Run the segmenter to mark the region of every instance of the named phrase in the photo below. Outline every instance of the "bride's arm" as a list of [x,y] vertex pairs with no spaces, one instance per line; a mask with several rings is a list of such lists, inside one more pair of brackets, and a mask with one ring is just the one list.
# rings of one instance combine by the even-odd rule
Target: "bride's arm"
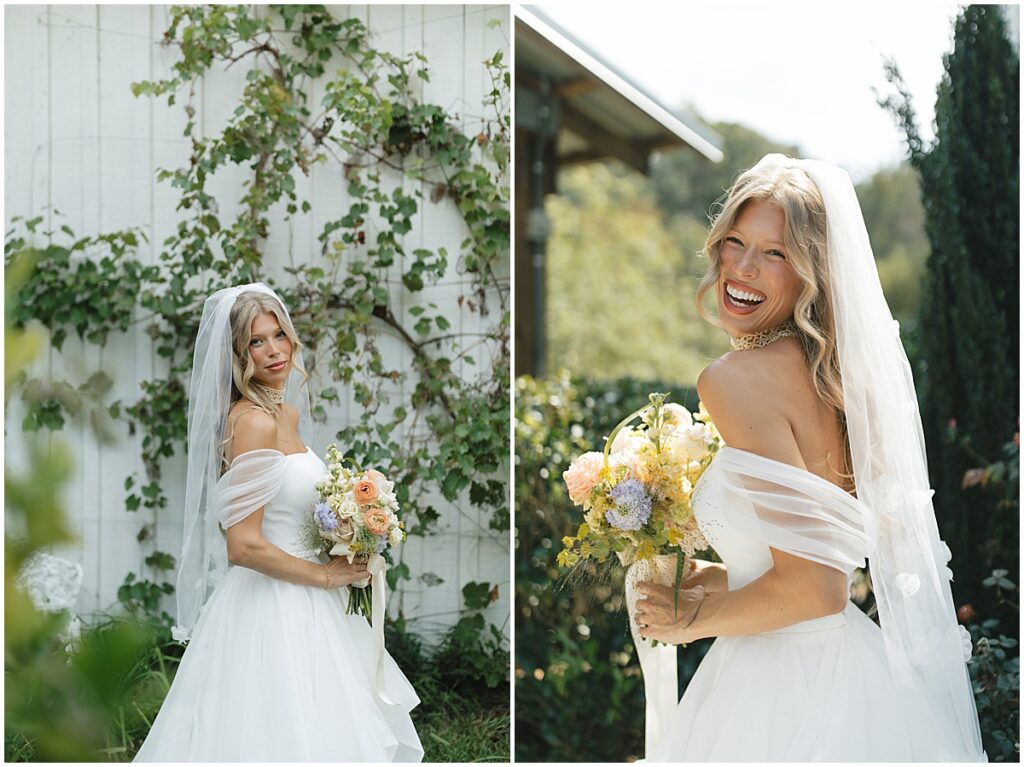
[[[638,602],[638,622],[649,627],[640,631],[645,636],[675,643],[689,642],[702,637],[762,633],[842,611],[849,598],[847,575],[838,569],[772,548],[773,566],[760,577],[739,589],[714,593],[712,589],[700,587],[681,592],[677,605],[670,588],[647,583],[639,585],[647,597]],[[727,355],[709,366],[698,380],[698,393],[727,445],[806,469],[786,414],[788,373],[777,358],[765,359],[766,349]]]
[[646,582],[638,586],[645,597],[637,602],[637,619],[643,636],[672,643],[688,643],[704,637],[755,634],[777,630],[796,623],[841,612],[848,601],[847,575],[834,568],[772,549],[774,564],[765,574],[743,587],[732,591],[709,592],[700,587],[682,591],[676,606],[671,588]]
[[[262,535],[263,507],[227,528],[227,540],[228,558],[231,563],[257,571],[267,576],[297,584],[325,588],[336,588],[365,579],[368,575],[365,564],[357,563],[350,564],[345,558],[334,558],[327,565],[305,560],[291,555],[266,540]],[[231,446],[232,456],[259,449],[276,449],[277,424],[268,413],[253,411],[240,417],[236,423]]]

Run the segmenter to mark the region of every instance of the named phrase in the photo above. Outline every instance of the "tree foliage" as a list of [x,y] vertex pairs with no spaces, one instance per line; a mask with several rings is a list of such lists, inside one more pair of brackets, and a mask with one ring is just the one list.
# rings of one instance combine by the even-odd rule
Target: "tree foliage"
[[[916,370],[935,504],[945,539],[959,552],[955,590],[964,600],[993,568],[1017,569],[1019,524],[1017,497],[1007,497],[1005,481],[968,482],[967,470],[1002,460],[1019,408],[1019,58],[1007,35],[1006,25],[997,6],[971,5],[956,18],[953,51],[944,56],[944,73],[936,99],[936,140],[927,148],[920,136],[912,104],[895,63],[888,63],[887,74],[896,92],[881,102],[897,119],[905,135],[911,164],[919,176],[929,247],[920,318],[920,357]],[[975,608],[988,613],[1000,609],[990,598],[978,592]]]

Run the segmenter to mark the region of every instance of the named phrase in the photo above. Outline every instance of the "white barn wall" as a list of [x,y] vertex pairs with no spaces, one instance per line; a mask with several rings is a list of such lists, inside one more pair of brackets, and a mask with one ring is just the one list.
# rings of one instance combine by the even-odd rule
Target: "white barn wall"
[[[68,224],[81,236],[140,226],[149,238],[138,257],[157,264],[161,245],[178,224],[176,189],[155,180],[158,167],[175,168],[187,160],[183,103],[167,108],[166,98],[133,97],[130,82],[168,76],[176,52],[157,43],[169,23],[168,6],[9,6],[5,7],[6,128],[5,217],[43,215],[51,227]],[[183,452],[163,464],[162,483],[170,503],[158,516],[124,510],[124,479],[135,471],[142,482],[141,434],[130,435],[120,422],[116,444],[100,445],[89,428],[70,423],[56,436],[76,454],[76,470],[63,499],[80,540],[58,553],[83,565],[85,577],[79,608],[84,613],[116,608],[116,591],[128,571],[141,572],[147,548],[134,539],[144,522],[156,523],[156,547],[176,555],[180,548],[184,473]],[[431,81],[419,86],[422,98],[457,113],[471,136],[479,130],[482,100],[491,85],[481,62],[501,49],[508,60],[508,8],[499,6],[328,6],[336,18],[358,17],[368,25],[377,47],[402,55],[421,49],[428,60]],[[506,627],[509,613],[509,535],[487,530],[487,519],[463,498],[452,504],[437,493],[430,500],[442,514],[436,535],[410,538],[403,552],[415,578],[390,600],[393,614],[400,608],[428,636],[454,622],[462,605],[461,586],[470,581],[498,582],[500,598],[487,609],[490,621]],[[36,365],[33,373],[81,385],[94,370],[107,370],[115,384],[108,398],[129,405],[140,397],[140,383],[166,373],[140,320],[128,333],[112,335],[103,349],[81,342],[72,333],[60,353],[53,348]],[[320,259],[319,231],[350,204],[338,166],[316,164],[309,177],[296,174],[297,194],[311,203],[311,213],[283,223],[283,205],[271,215],[272,229],[266,248],[267,273],[285,282],[284,266]],[[403,288],[398,267],[389,273],[395,314],[411,328],[410,307],[436,301],[459,332],[480,331],[481,317],[458,308],[457,300],[469,287],[451,267],[447,279],[414,295]],[[428,189],[421,189],[420,212],[403,243],[405,249],[446,247],[453,264],[466,229],[450,203],[431,204]],[[195,121],[205,136],[222,129],[244,84],[244,68],[234,67],[204,83],[197,91]],[[218,173],[209,184],[224,222],[236,212],[244,173],[231,169]],[[306,441],[319,452],[333,440],[336,430],[359,416],[354,402],[345,396]],[[14,471],[25,463],[20,411],[16,404],[7,415],[7,466]],[[412,359],[404,344],[382,331],[379,344],[389,367],[406,370]],[[481,351],[472,367],[462,363],[458,373],[471,378],[491,367]],[[410,194],[414,183],[393,170],[384,174],[386,190],[399,185]],[[416,381],[411,380],[392,386],[393,406]],[[317,114],[324,87],[310,89],[310,109]],[[418,578],[424,572],[436,573],[445,582],[430,587]],[[504,21],[498,28],[487,27],[493,17]],[[509,274],[507,259],[497,271]],[[44,206],[60,209],[62,219]]]

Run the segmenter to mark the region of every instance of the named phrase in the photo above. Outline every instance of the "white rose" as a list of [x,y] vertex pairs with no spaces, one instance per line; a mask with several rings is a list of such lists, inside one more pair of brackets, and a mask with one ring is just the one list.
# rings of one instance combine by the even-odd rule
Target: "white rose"
[[616,436],[610,449],[610,453],[615,453],[627,451],[634,452],[639,448],[643,441],[643,437],[631,428],[623,428]]
[[400,543],[404,538],[404,534],[402,530],[398,527],[394,527],[391,531],[389,536],[391,545],[396,545]]
[[629,477],[636,477],[638,473],[638,455],[632,450],[625,450],[609,455],[609,466],[613,468],[621,466],[626,466],[629,470]]
[[704,454],[709,443],[709,436],[707,428],[704,424],[697,423],[688,426],[675,429],[671,438],[671,449],[678,455],[681,460],[688,461],[699,460]]
[[687,409],[680,405],[675,403],[669,403],[663,406],[662,411],[665,422],[670,425],[678,427],[688,427],[693,424],[692,415]]

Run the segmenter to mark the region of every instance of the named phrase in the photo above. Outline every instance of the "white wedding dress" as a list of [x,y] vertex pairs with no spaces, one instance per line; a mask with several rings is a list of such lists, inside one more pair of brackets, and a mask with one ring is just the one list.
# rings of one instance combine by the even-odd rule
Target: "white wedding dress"
[[[647,754],[649,761],[697,762],[704,761],[764,762],[769,761],[968,761],[960,735],[939,723],[944,720],[925,700],[891,678],[881,630],[851,602],[844,611],[764,634],[717,637],[687,687],[677,707],[668,714]],[[726,445],[719,451],[694,489],[693,508],[702,532],[727,566],[729,589],[738,589],[759,577],[773,565],[769,545],[851,572],[863,560],[864,528],[872,523],[871,514],[862,503],[832,483],[805,470]]]
[[[383,696],[374,692],[374,640],[369,623],[360,615],[346,615],[347,589],[327,590],[278,580],[236,565],[230,568],[203,607],[173,683],[136,761],[180,762],[211,761],[419,762],[424,753],[408,712],[419,703],[418,696],[391,657],[385,654]],[[284,456],[276,452],[280,475],[274,496],[264,505],[263,537],[289,554],[316,561],[315,553],[302,549],[303,527],[317,498],[314,484],[322,478],[327,467],[312,450]]]

